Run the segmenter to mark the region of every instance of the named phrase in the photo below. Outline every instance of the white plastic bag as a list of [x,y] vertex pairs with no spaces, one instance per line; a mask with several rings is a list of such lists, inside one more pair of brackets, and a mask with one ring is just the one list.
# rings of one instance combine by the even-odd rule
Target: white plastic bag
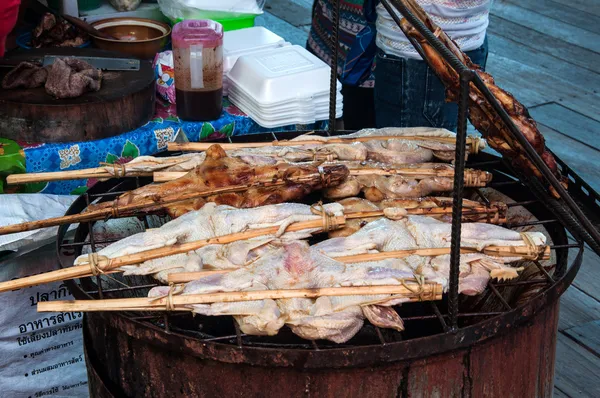
[[162,13],[173,20],[198,19],[221,19],[234,18],[243,15],[261,15],[266,0],[221,0],[217,1],[211,0],[157,0]]
[[131,11],[136,10],[139,6],[141,2],[141,0],[109,0],[109,2],[116,10],[120,12]]

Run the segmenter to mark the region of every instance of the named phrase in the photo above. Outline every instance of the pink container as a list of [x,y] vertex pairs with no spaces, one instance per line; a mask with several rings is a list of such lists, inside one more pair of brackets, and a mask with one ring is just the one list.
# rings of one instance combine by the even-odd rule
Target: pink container
[[181,119],[199,121],[215,120],[220,117],[222,110],[223,80],[223,54],[222,50],[223,38],[223,28],[218,22],[207,20],[188,20],[177,23],[173,28],[172,33],[173,55],[174,59],[177,114]]

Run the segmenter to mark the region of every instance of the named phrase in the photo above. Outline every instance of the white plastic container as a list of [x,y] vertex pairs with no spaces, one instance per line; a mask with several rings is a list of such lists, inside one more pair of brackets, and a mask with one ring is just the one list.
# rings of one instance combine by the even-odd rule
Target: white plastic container
[[[328,65],[300,46],[294,45],[274,49],[268,52],[263,52],[255,54],[244,55],[239,58],[228,75],[229,84],[245,94],[261,106],[275,105],[295,101],[310,101],[319,96],[329,92],[330,69]],[[341,85],[338,81],[337,85],[338,91],[341,91]]]
[[229,71],[233,66],[239,56],[267,49],[270,49],[290,45],[281,37],[267,29],[261,26],[247,28],[225,32],[223,45],[224,63],[224,71]]

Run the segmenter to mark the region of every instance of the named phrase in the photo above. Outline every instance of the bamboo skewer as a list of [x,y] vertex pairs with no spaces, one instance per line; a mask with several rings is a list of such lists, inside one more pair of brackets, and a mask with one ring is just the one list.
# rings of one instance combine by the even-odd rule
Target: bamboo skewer
[[[439,170],[432,169],[414,168],[391,169],[375,168],[366,168],[354,169],[350,168],[350,175],[356,176],[367,175],[380,175],[387,176],[400,175],[409,178],[416,178],[439,177],[454,178],[455,173],[453,168],[447,168]],[[492,175],[485,171],[469,169],[465,169],[464,173],[466,186],[475,187],[484,187],[487,183],[491,181]],[[184,176],[187,172],[153,172],[153,181],[156,183],[168,182]]]
[[381,295],[386,294],[403,296],[408,298],[412,301],[427,301],[442,300],[442,284],[430,283],[419,284],[415,282],[406,282],[402,285],[391,285],[302,289],[287,289],[252,291],[209,293],[205,294],[175,295],[169,297],[159,298],[131,298],[119,299],[58,301],[40,302],[37,308],[38,312],[99,311],[165,311],[169,309],[180,311],[189,311],[189,308],[181,307],[187,305],[247,301],[271,299],[308,298],[316,298],[324,296],[373,295]]
[[[277,140],[269,142],[224,143],[219,143],[225,150],[255,148],[272,147],[284,147],[310,145],[322,145],[335,143],[350,144],[356,142],[363,142],[375,140],[389,140],[391,139],[417,141],[431,141],[452,144],[456,144],[456,139],[452,137],[416,136],[372,136],[347,138],[333,137],[326,140]],[[216,143],[207,142],[187,143],[178,143],[172,142],[168,144],[168,151],[204,151]],[[467,137],[466,144],[473,154],[478,147],[481,140],[477,137]]]
[[[208,239],[189,242],[140,252],[110,259],[99,256],[95,265],[88,264],[75,266],[28,277],[16,279],[0,283],[0,292],[23,288],[46,283],[91,276],[95,273],[105,273],[122,272],[115,269],[123,266],[139,264],[153,259],[190,252],[212,244],[225,244],[234,242],[277,233],[281,226],[274,226],[265,228],[255,229]],[[292,223],[284,231],[291,232],[307,229],[324,229],[324,219],[315,220]],[[329,225],[342,227],[345,223],[345,216],[335,216],[330,220]],[[97,268],[98,272],[93,268]]]
[[[122,177],[120,174],[114,175],[107,171],[105,167],[98,167],[79,170],[74,170],[55,172],[38,173],[14,174],[7,176],[6,180],[8,185],[13,185],[33,183],[70,180],[87,179],[91,178],[104,179]],[[143,177],[152,176],[152,172],[136,171],[127,171],[125,167],[125,173],[124,177]]]
[[[345,263],[352,263],[376,261],[393,258],[404,258],[412,255],[425,256],[436,256],[450,254],[450,247],[442,248],[411,249],[374,253],[370,253],[338,257],[334,257],[335,260]],[[531,255],[531,248],[527,246],[489,246],[480,251],[475,248],[460,248],[461,254],[483,253],[484,254],[497,257],[526,257]],[[168,274],[168,283],[185,283],[200,279],[206,276],[217,274],[222,274],[235,271],[238,269],[226,269],[222,270],[210,270],[194,272],[187,272]],[[550,257],[550,246],[541,246],[537,248],[539,254],[537,260],[548,260]]]
[[310,181],[317,178],[322,178],[318,173],[297,177],[289,177],[285,180],[274,181],[270,179],[259,180],[252,184],[232,186],[212,189],[200,192],[194,192],[179,194],[175,197],[166,196],[159,201],[141,201],[143,202],[101,209],[84,213],[16,224],[0,227],[0,235],[2,235],[33,230],[65,224],[69,224],[100,220],[110,217],[116,218],[120,215],[132,215],[135,211],[142,210],[148,211],[155,210],[159,210],[170,204],[221,194],[239,192],[247,190],[253,187],[270,187],[281,186],[291,183],[297,183],[305,181]]

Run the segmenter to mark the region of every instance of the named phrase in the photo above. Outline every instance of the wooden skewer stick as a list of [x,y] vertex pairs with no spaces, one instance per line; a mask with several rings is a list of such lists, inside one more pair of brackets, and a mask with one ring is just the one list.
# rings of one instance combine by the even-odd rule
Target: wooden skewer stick
[[[329,138],[325,141],[316,139],[314,140],[279,140],[268,142],[225,143],[217,143],[226,150],[251,148],[274,147],[284,147],[310,145],[320,145],[336,143],[349,144],[356,142],[363,142],[375,140],[388,140],[392,139],[418,141],[431,141],[451,144],[455,144],[456,140],[454,137],[444,137],[422,136],[415,135],[413,136],[372,136],[345,138],[335,137]],[[172,142],[168,144],[168,151],[204,151],[216,143],[207,142],[187,143],[178,143]],[[480,139],[477,137],[467,137],[467,145],[471,151],[479,146]]]
[[174,310],[189,311],[189,308],[181,307],[187,305],[275,299],[304,298],[316,298],[326,296],[368,295],[400,295],[408,298],[412,301],[425,301],[442,300],[442,285],[435,283],[425,283],[421,285],[414,282],[405,282],[405,285],[392,285],[324,288],[306,289],[288,289],[253,291],[225,292],[202,294],[174,295],[170,298],[134,298],[116,299],[51,301],[38,303],[38,312],[98,311],[166,311],[169,305]]
[[166,196],[159,201],[142,201],[125,205],[121,205],[78,214],[16,224],[0,227],[0,235],[4,235],[50,227],[59,225],[85,222],[104,219],[108,217],[116,218],[120,215],[125,215],[129,216],[140,210],[149,211],[154,211],[162,209],[167,205],[204,197],[227,193],[239,192],[247,190],[252,187],[269,187],[282,186],[292,182],[310,181],[322,177],[317,173],[296,177],[290,177],[286,180],[280,180],[274,181],[270,179],[259,180],[252,184],[232,186],[212,189],[200,192],[193,192],[181,194],[174,196]]
[[[73,180],[94,178],[101,179],[116,178],[116,176],[110,173],[103,167],[66,171],[58,172],[37,173],[17,174],[8,175],[6,179],[8,185],[14,185],[32,183],[56,181]],[[130,170],[125,173],[125,177],[137,177],[152,176],[152,172],[132,171]]]
[[[102,273],[122,272],[115,269],[123,266],[139,264],[153,259],[190,252],[212,244],[226,244],[236,241],[245,240],[265,235],[276,234],[281,226],[274,226],[265,228],[255,229],[208,239],[189,242],[140,252],[110,259],[99,258],[95,267]],[[85,264],[18,279],[0,283],[0,293],[2,292],[53,282],[90,276],[94,273],[90,264]],[[286,233],[308,229],[322,229],[324,225],[322,218],[315,220],[292,223],[285,229]],[[345,223],[345,216],[336,216],[329,225],[342,227]]]
[[[338,257],[334,257],[335,260],[345,263],[352,263],[376,261],[393,258],[404,258],[412,255],[427,256],[437,256],[446,254],[450,254],[450,248],[442,248],[411,249],[374,253],[370,253]],[[461,248],[461,254],[478,253],[483,253],[491,256],[500,257],[523,257],[531,254],[527,246],[489,246],[480,251],[475,248]],[[227,269],[223,270],[210,270],[194,272],[187,272],[168,274],[168,283],[185,283],[200,279],[208,275],[229,273],[238,269]],[[537,247],[540,254],[538,260],[548,260],[550,257],[550,246]]]
[[[418,178],[439,177],[454,178],[455,173],[453,168],[448,167],[440,170],[415,168],[393,169],[370,168],[350,169],[350,175],[358,176],[363,175],[381,175],[386,176],[399,175],[411,178]],[[492,178],[492,174],[484,171],[469,169],[464,170],[466,186],[473,187],[484,187]],[[184,176],[187,172],[153,172],[153,181],[156,183],[168,182]]]

